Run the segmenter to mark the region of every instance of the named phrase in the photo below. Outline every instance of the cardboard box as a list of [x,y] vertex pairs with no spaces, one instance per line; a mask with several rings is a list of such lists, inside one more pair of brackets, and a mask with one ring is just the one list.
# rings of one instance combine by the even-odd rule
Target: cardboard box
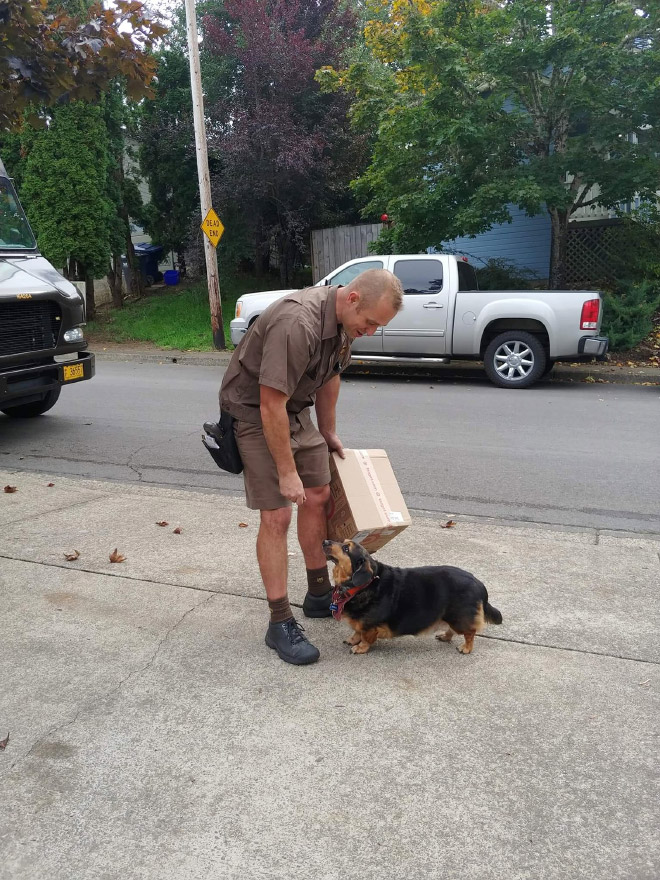
[[331,496],[328,519],[328,538],[335,540],[353,540],[360,543],[370,552],[379,549],[408,526],[411,520],[385,450],[358,450],[344,449],[346,459],[341,459],[335,452],[331,456]]

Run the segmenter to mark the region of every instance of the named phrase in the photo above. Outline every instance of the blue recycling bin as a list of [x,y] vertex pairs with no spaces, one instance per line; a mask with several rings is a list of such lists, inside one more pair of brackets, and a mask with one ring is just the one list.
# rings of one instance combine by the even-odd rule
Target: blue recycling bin
[[146,285],[149,286],[163,279],[162,273],[158,270],[158,265],[162,257],[164,249],[163,246],[145,243],[134,245],[134,250],[139,263],[141,273]]

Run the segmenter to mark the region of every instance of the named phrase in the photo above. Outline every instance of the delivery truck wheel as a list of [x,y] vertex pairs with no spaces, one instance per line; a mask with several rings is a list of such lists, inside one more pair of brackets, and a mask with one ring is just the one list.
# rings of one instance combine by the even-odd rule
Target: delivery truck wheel
[[526,388],[538,381],[545,373],[547,357],[544,347],[537,337],[527,331],[513,330],[498,335],[489,343],[484,356],[484,368],[489,379],[497,386],[507,388]]
[[47,392],[42,400],[32,402],[24,404],[17,404],[9,406],[0,407],[0,411],[9,417],[20,418],[31,418],[43,414],[52,408],[59,398],[61,389],[58,387]]

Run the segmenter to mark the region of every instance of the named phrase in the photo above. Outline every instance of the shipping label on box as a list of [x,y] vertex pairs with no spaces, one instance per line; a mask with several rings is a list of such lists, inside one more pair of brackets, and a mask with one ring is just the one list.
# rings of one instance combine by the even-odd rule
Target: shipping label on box
[[360,543],[370,552],[379,549],[409,525],[411,520],[385,450],[355,450],[345,449],[345,459],[341,459],[335,452],[331,456],[331,496],[328,518],[328,537],[333,540],[353,540]]

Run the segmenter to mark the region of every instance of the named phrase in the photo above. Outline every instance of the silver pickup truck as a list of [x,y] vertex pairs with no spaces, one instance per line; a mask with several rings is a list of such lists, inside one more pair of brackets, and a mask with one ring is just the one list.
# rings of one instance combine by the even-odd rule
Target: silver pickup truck
[[[353,363],[431,366],[456,360],[482,361],[488,378],[497,386],[508,388],[527,388],[548,373],[559,359],[571,361],[604,357],[608,347],[608,339],[599,335],[602,316],[602,300],[600,292],[564,290],[479,291],[475,271],[466,258],[449,255],[393,255],[355,259],[344,264],[319,281],[318,285],[346,285],[361,272],[373,268],[390,270],[401,280],[405,293],[403,309],[389,324],[372,336],[356,339],[352,346]],[[232,342],[237,345],[250,326],[270,304],[291,291],[279,290],[244,295],[237,301],[235,316],[230,325]]]

